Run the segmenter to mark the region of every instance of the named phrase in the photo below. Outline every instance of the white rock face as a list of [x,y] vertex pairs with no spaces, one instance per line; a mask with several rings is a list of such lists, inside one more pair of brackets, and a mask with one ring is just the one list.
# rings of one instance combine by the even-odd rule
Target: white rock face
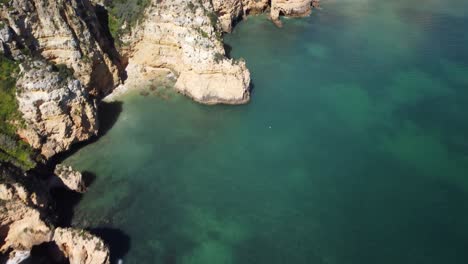
[[85,193],[87,188],[86,188],[84,180],[82,174],[78,171],[72,170],[74,169],[70,166],[62,165],[63,164],[58,164],[55,169],[54,171],[55,175],[59,178],[68,189],[81,193]]
[[86,140],[97,133],[96,104],[89,99],[86,91],[81,82],[71,77],[66,76],[62,76],[45,63],[40,61],[29,62],[22,64],[20,76],[17,82],[17,97],[19,104],[19,109],[22,114],[25,121],[25,127],[19,130],[18,134],[30,144],[34,149],[39,149],[45,158],[49,158],[58,153],[69,149],[72,144],[77,142]]

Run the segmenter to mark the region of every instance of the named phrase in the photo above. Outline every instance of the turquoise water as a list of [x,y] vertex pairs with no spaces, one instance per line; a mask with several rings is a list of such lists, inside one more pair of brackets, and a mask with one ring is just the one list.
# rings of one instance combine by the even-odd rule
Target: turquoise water
[[81,149],[66,161],[79,169],[95,173],[96,179],[75,210],[74,224],[119,231],[124,240],[112,239],[114,258],[123,258],[124,263],[251,264],[363,264],[468,263],[468,255],[468,73],[468,2],[463,0],[438,1],[432,0],[353,0],[323,0],[321,10],[304,19],[284,19],[284,28],[278,29],[262,15],[240,23],[226,41],[232,47],[231,56],[246,58],[254,84],[252,103],[242,106],[201,106],[177,94],[143,96],[136,91],[124,97],[121,104],[122,111],[113,127],[96,142]]

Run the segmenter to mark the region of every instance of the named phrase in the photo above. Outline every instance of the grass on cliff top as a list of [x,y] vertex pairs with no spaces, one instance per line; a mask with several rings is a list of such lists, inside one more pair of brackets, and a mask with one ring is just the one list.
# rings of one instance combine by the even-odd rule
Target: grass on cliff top
[[[119,35],[132,28],[143,16],[145,8],[148,7],[151,1],[149,0],[111,0],[107,7],[109,14],[109,29],[112,35],[116,39],[118,39]],[[122,25],[126,24],[126,29],[122,29]]]
[[18,74],[18,64],[2,55],[0,52],[0,162],[8,162],[27,170],[35,167],[35,163],[32,158],[31,158],[34,152],[30,146],[18,138],[16,131],[18,127],[22,124],[21,120],[22,120],[20,112],[18,110],[18,105],[15,94],[16,77]]

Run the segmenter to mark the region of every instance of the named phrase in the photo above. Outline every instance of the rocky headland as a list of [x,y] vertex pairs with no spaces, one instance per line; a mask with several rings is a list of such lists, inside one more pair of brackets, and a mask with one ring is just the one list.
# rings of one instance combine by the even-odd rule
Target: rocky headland
[[[116,6],[113,0],[49,0],[2,0],[0,4],[0,53],[1,57],[0,90],[0,251],[9,256],[11,263],[17,263],[26,258],[34,247],[52,242],[71,263],[109,263],[109,249],[101,239],[80,228],[56,227],[56,214],[50,194],[50,188],[65,188],[82,193],[86,190],[82,174],[69,167],[55,164],[54,157],[69,150],[73,144],[89,140],[99,134],[98,107],[100,101],[115,90],[124,90],[155,81],[162,76],[170,76],[177,91],[202,104],[244,104],[250,100],[250,74],[245,61],[228,58],[223,43],[223,34],[231,32],[236,23],[249,15],[267,13],[275,24],[281,25],[280,16],[307,16],[318,4],[318,0],[144,0],[132,5],[138,12],[137,18],[119,19],[119,13],[115,13]],[[36,164],[49,168],[47,179],[37,176]]]

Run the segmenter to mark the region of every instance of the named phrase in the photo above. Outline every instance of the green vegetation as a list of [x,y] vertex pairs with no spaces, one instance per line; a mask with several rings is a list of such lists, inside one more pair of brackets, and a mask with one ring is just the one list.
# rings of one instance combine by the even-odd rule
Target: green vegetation
[[22,125],[21,115],[18,110],[18,106],[15,94],[15,90],[16,77],[18,73],[18,65],[13,61],[7,58],[2,54],[0,52],[0,162],[9,162],[26,170],[34,167],[35,163],[31,158],[33,151],[31,147],[17,137],[16,132],[17,128]]
[[64,81],[66,81],[68,78],[73,77],[74,72],[75,71],[67,66],[68,65],[62,64],[55,64],[57,65],[53,65],[53,70],[56,72],[58,72],[60,78]]
[[[133,27],[143,16],[144,11],[146,7],[150,4],[150,0],[111,0],[107,8],[109,15],[108,21],[109,29],[113,37],[117,39],[119,35],[123,33]],[[126,30],[122,29],[122,25],[126,24]]]

